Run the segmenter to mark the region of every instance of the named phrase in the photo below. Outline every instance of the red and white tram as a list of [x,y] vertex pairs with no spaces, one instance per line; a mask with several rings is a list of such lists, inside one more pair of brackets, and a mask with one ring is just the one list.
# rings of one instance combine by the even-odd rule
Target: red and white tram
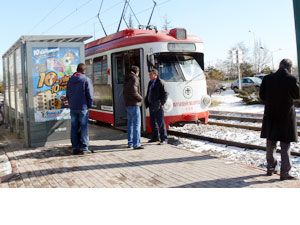
[[[95,108],[90,110],[90,119],[105,122],[117,127],[123,127],[127,125],[125,105],[123,98],[123,87],[124,75],[129,72],[131,66],[136,65],[140,67],[141,73],[141,91],[143,96],[146,96],[147,86],[149,81],[148,70],[154,67],[159,70],[160,78],[164,80],[166,89],[169,94],[168,100],[164,108],[165,112],[165,120],[167,128],[171,124],[179,122],[189,122],[202,120],[207,123],[208,117],[208,108],[210,104],[210,98],[207,94],[206,80],[204,73],[204,63],[203,44],[201,40],[195,36],[188,36],[185,29],[178,28],[168,31],[164,31],[133,29],[127,29],[100,39],[96,40],[85,45],[86,63],[88,67],[87,75],[92,79],[94,86],[94,102]],[[150,118],[148,110],[147,111],[143,105],[142,110],[142,123],[143,131],[150,131]]]

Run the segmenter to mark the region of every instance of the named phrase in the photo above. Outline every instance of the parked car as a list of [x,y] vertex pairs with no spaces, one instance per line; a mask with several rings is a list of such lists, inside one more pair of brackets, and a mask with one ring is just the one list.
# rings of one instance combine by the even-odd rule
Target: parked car
[[264,77],[265,76],[268,74],[261,73],[259,74],[254,75],[254,77],[260,78],[262,80]]
[[[245,88],[253,87],[258,88],[260,87],[262,80],[262,79],[255,77],[245,77],[241,79],[242,89]],[[234,81],[231,85],[231,89],[234,90],[235,93],[237,93],[239,88],[239,80]]]

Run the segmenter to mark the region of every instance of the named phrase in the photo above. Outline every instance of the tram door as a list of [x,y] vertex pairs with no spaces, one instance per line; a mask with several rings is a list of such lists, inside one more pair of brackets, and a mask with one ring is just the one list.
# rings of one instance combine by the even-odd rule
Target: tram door
[[127,116],[125,104],[123,96],[123,87],[125,76],[125,74],[129,74],[131,66],[135,65],[141,68],[141,59],[140,48],[135,50],[125,51],[112,54],[112,66],[113,70],[112,73],[113,85],[113,89],[114,97],[113,95],[114,103],[114,119],[116,127],[127,128]]

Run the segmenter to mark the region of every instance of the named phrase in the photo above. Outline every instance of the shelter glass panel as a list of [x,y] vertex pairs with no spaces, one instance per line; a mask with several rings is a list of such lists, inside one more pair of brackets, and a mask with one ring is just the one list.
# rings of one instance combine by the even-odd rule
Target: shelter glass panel
[[77,66],[80,62],[80,49],[76,47],[52,47],[48,48],[42,47],[34,47],[32,50],[32,68],[33,90],[34,112],[35,122],[42,122],[60,120],[70,119],[70,112],[68,106],[68,102],[66,98],[66,87],[71,75],[76,72]]

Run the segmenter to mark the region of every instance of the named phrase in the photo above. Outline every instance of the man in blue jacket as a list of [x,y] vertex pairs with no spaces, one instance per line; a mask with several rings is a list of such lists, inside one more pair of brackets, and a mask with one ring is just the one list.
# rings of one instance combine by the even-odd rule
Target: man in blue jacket
[[73,154],[82,154],[88,151],[88,144],[89,140],[88,133],[88,109],[92,107],[93,97],[93,89],[91,80],[85,75],[86,65],[82,63],[80,63],[77,68],[77,72],[72,75],[67,85],[67,93],[66,93],[70,108],[71,112],[71,138],[72,148]]

